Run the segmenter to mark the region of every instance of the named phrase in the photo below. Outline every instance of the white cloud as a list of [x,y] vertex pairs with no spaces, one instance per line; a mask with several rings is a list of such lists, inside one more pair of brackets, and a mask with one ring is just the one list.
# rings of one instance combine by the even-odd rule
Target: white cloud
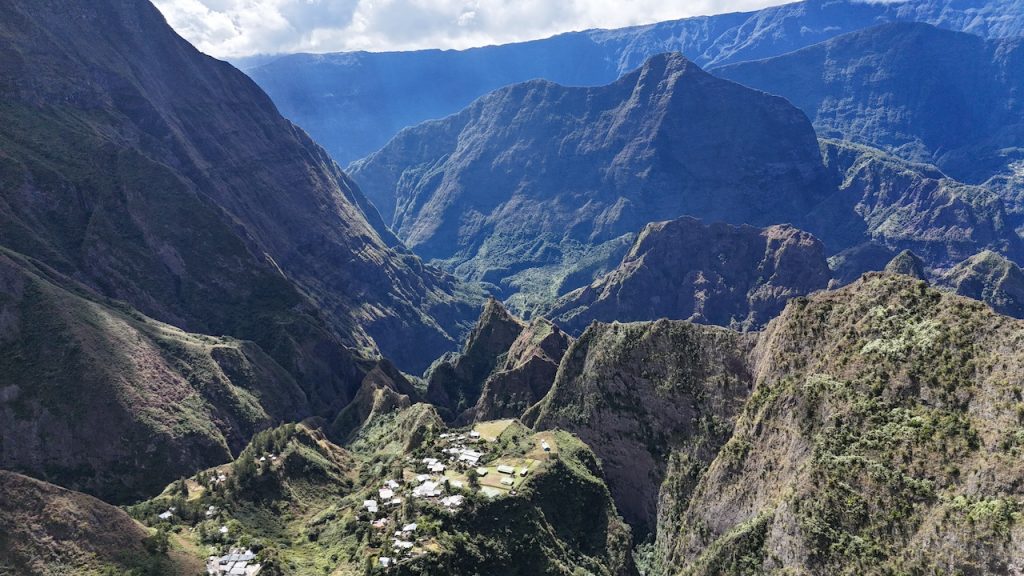
[[228,58],[263,53],[301,52],[326,52],[356,50],[405,50],[425,48],[461,48],[539,38],[567,31],[599,27],[612,28],[697,15],[758,8],[781,3],[785,0],[153,0],[169,22],[179,33],[202,50],[214,56]]

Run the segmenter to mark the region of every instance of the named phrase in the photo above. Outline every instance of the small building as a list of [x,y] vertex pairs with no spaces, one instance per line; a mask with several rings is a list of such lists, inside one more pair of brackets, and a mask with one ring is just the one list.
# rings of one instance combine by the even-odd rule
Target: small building
[[429,466],[429,471],[438,474],[443,473],[445,469],[445,465],[439,462],[435,462],[435,463]]
[[399,549],[403,549],[407,550],[412,548],[414,546],[414,542],[397,539],[396,538],[393,542],[394,547]]
[[543,451],[548,452],[551,450],[550,446],[547,441],[542,441],[541,444]]
[[528,467],[522,467],[519,472],[520,477],[526,477],[529,471]]
[[370,513],[375,514],[378,512],[378,502],[375,500],[365,500],[363,503],[363,507],[369,511]]
[[166,511],[158,515],[158,518],[165,521],[170,519],[173,515],[173,513],[169,510]]
[[391,566],[393,562],[392,558],[388,557],[380,557],[379,562],[382,567],[386,568]]
[[430,479],[429,481],[424,482],[418,486],[413,491],[413,496],[419,498],[424,498],[440,496],[442,491],[439,488],[439,483]]
[[421,474],[417,476],[416,475],[416,479],[417,483],[422,483],[428,481],[430,478],[430,476],[426,474]]
[[207,562],[207,574],[214,576],[257,576],[260,572],[263,566],[256,562],[256,556],[251,550],[231,549],[228,554],[220,557],[214,556],[209,558]]
[[484,467],[481,467],[476,469],[477,474],[482,477],[487,475],[488,473],[488,469]]
[[475,466],[484,453],[467,449],[463,449],[459,455],[459,460],[466,463],[470,466]]
[[386,487],[391,488],[393,490],[399,489],[400,485],[398,482],[393,479],[389,479],[386,483]]
[[411,523],[404,525],[402,528],[402,532],[405,533],[411,533],[416,531],[417,529],[417,524],[415,523]]
[[441,499],[441,504],[448,508],[456,508],[462,505],[464,500],[464,496],[460,495],[452,495]]
[[469,433],[469,437],[472,438],[480,438],[480,433],[474,430]]
[[389,522],[389,518],[383,518],[373,521],[372,524],[373,528],[378,529],[382,529],[386,527]]
[[499,473],[509,475],[515,475],[515,467],[508,465],[500,465],[496,468]]
[[391,488],[385,487],[378,489],[378,493],[381,500],[389,500],[394,497],[394,492]]
[[508,486],[513,486],[515,481],[511,478],[507,477],[500,479],[501,484]]

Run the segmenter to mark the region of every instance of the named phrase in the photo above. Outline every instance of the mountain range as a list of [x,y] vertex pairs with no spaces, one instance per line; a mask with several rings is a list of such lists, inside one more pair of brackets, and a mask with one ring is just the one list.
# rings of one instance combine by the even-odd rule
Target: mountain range
[[[971,34],[951,31],[920,23],[901,22],[844,34],[819,44],[771,58],[716,67],[713,74],[784,97],[806,113],[820,136],[847,140],[876,147],[912,161],[935,165],[948,175],[963,182],[981,184],[998,175],[1014,175],[1024,161],[1024,123],[1019,95],[1024,89],[1024,51],[1020,38],[989,40]],[[1012,211],[1020,212],[1018,193],[1008,194]]]
[[[463,52],[327,56],[322,61],[405,62],[430,79],[420,93],[384,74],[345,86],[378,104],[381,113],[347,112],[343,123],[317,122],[310,132],[362,125],[379,136],[466,97],[452,115],[404,128],[381,149],[352,164],[351,178],[244,73],[200,53],[174,33],[148,0],[7,0],[0,10],[0,575],[191,576],[201,572],[262,575],[735,576],[754,574],[1015,574],[1024,550],[1024,391],[1024,271],[1016,188],[1018,2],[961,0],[866,3],[830,0]],[[546,79],[506,83],[535,65],[581,78],[571,87]],[[298,56],[269,63],[315,77],[329,93],[336,78],[302,67]],[[493,74],[466,79],[466,57]],[[367,88],[382,79],[401,99]]]
[[511,86],[482,98],[460,114],[404,130],[383,149],[352,166],[351,174],[400,237],[421,257],[440,262],[461,277],[496,285],[504,298],[517,291],[517,284],[537,284],[523,271],[574,262],[596,246],[620,243],[621,236],[639,231],[647,222],[687,215],[736,223],[768,224],[799,221],[830,194],[832,184],[822,160],[814,132],[804,115],[784,101],[713,77],[680,55],[661,55],[613,84],[597,88],[570,88],[540,80]]
[[285,116],[307,129],[339,163],[346,164],[376,151],[403,128],[453,114],[485,94],[506,85],[541,78],[566,85],[595,86],[607,84],[642,65],[649,57],[666,52],[679,52],[703,67],[778,56],[846,33],[886,22],[916,21],[991,38],[1013,38],[1024,34],[1024,10],[1016,0],[911,0],[903,2],[870,2],[858,0],[808,0],[751,12],[705,16],[615,30],[594,30],[570,33],[543,40],[459,51],[432,50],[390,53],[293,54],[269,59],[264,57],[236,62],[271,96]]
[[818,140],[808,118],[785,100],[713,76],[676,53],[653,57],[640,69],[605,87],[573,88],[539,80],[513,85],[484,97],[456,115],[405,129],[381,150],[352,165],[351,174],[399,237],[417,254],[469,281],[482,282],[520,313],[539,313],[552,308],[556,300],[613,270],[647,223],[690,216],[706,221],[765,226],[786,222],[819,237],[842,283],[865,271],[881,269],[899,250],[911,248],[934,267],[950,266],[987,248],[1018,260],[1024,255],[1015,217],[997,190],[960,183],[930,165],[910,162],[848,141]]

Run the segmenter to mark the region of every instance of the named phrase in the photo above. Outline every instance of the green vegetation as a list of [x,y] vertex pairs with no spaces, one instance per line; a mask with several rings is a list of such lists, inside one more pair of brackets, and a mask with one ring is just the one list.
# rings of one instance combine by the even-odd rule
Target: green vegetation
[[[981,304],[939,292],[905,276],[872,275],[850,287],[793,304],[762,338],[772,344],[760,360],[763,374],[738,423],[736,433],[706,473],[685,516],[671,558],[690,568],[687,574],[761,574],[787,569],[795,573],[862,574],[989,573],[1007,555],[1023,501],[996,477],[1018,477],[1022,466],[998,450],[1012,451],[1020,420],[1017,410],[1019,389],[1012,386],[1024,359],[1019,353],[1024,331],[1008,319],[994,315]],[[730,527],[701,510],[750,506],[755,514]],[[787,530],[786,557],[775,556],[776,543],[764,545],[765,531]]]
[[[417,475],[427,473],[423,458],[440,456],[462,430],[447,431],[430,406],[418,404],[373,417],[346,450],[330,442],[311,424],[289,425],[258,433],[234,462],[173,483],[158,497],[129,509],[146,524],[179,534],[206,553],[218,553],[235,546],[251,549],[279,574],[377,574],[381,569],[379,557],[397,555],[392,549],[392,532],[409,523],[416,522],[413,553],[388,573],[409,574],[477,574],[484,569],[500,574],[546,574],[571,576],[578,567],[590,573],[613,576],[629,561],[629,529],[617,516],[593,454],[574,437],[561,431],[537,436],[517,422],[487,423],[482,427],[502,431],[493,442],[477,441],[491,474],[481,480],[472,468],[463,474],[453,464],[441,477],[448,493],[465,498],[455,509],[444,506],[438,500],[412,497]],[[390,479],[399,481],[401,504],[395,507],[377,495]],[[514,465],[515,490],[498,482],[505,476],[495,471],[499,465]],[[364,500],[378,500],[379,513],[367,511]],[[551,453],[540,450],[541,437],[554,447]],[[487,497],[479,489],[490,485],[497,496]],[[159,515],[174,508],[169,520],[160,520]],[[524,467],[530,471],[524,477],[518,473]]]

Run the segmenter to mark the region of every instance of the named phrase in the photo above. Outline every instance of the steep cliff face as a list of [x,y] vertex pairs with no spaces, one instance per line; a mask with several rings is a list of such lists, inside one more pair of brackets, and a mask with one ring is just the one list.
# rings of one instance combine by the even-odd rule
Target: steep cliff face
[[1024,111],[1017,95],[1024,89],[1024,50],[1019,39],[988,41],[972,34],[954,32],[919,23],[900,23],[880,26],[840,36],[824,43],[770,59],[717,68],[713,73],[787,98],[811,117],[820,136],[842,138],[878,147],[910,160],[935,164],[952,177],[971,183],[981,183],[998,174],[1014,173],[1010,165],[1024,160],[1021,149],[1024,138]]
[[285,116],[303,126],[343,165],[376,151],[404,127],[453,114],[480,96],[506,85],[541,78],[568,85],[591,86],[607,84],[642,65],[649,57],[666,52],[679,52],[703,67],[781,55],[840,35],[886,22],[917,21],[992,38],[1015,38],[1024,33],[1024,10],[1016,0],[915,0],[900,2],[865,2],[857,0],[809,0],[749,12],[712,15],[613,30],[595,30],[564,34],[543,40],[459,51],[446,50],[382,53],[297,54],[252,63],[238,62],[272,97]]
[[0,467],[21,471],[119,503],[154,493],[172,479],[230,458],[242,448],[255,431],[278,421],[297,419],[312,412],[319,399],[308,397],[292,376],[254,343],[189,333],[146,317],[123,304],[106,300],[48,268],[0,248]]
[[[360,377],[350,353],[340,350],[340,343],[374,355],[378,348],[409,370],[421,369],[453,343],[472,308],[454,293],[460,290],[452,279],[421,265],[387,230],[360,192],[316,144],[277,113],[272,103],[248,78],[228,65],[202,55],[172,32],[155,8],[141,0],[108,0],[86,3],[46,0],[39,2],[7,2],[0,8],[2,123],[0,244],[42,261],[109,296],[126,301],[148,315],[193,331],[232,335],[257,341],[289,369],[312,395],[325,387],[333,396],[351,394]],[[413,338],[422,344],[413,351],[397,342]]]
[[719,223],[706,225],[693,218],[648,224],[616,269],[588,286],[574,291],[561,298],[546,315],[570,332],[579,333],[593,321],[635,321],[668,318],[747,329],[761,327],[782,310],[789,298],[825,288],[831,276],[822,243],[811,235],[786,225],[760,229],[749,226],[733,226]]
[[494,420],[506,418],[519,418],[532,406],[542,399],[550,390],[562,358],[574,339],[546,319],[539,318],[532,321],[506,351],[499,358],[499,363],[484,382],[480,397],[473,411],[473,418],[478,421]]
[[441,409],[446,419],[457,419],[477,404],[486,379],[498,366],[501,356],[505,355],[524,331],[525,323],[510,314],[500,302],[491,297],[485,305],[478,321],[460,353],[446,355],[433,366],[428,376],[426,399]]
[[896,571],[999,573],[1009,570],[1024,542],[1024,536],[1014,518],[1021,496],[1019,485],[1020,390],[1014,375],[1021,371],[1022,322],[995,314],[983,304],[928,288],[924,282],[900,275],[874,274],[836,292],[822,292],[794,302],[762,334],[752,355],[754,392],[744,407],[734,433],[700,481],[672,537],[667,566],[684,566],[686,574],[738,574],[778,572],[848,574]]
[[0,521],[0,573],[25,575],[66,573],[87,576],[106,574],[159,574],[190,576],[203,569],[202,561],[175,554],[173,558],[153,545],[152,532],[132,519],[122,510],[91,497],[10,472],[0,470]]
[[[621,513],[640,538],[662,527],[658,526],[659,491],[670,467],[674,470],[685,468],[687,475],[696,478],[728,438],[735,418],[750,391],[751,377],[745,359],[754,339],[728,330],[663,319],[654,323],[593,324],[567,351],[549,394],[528,412],[524,420],[538,429],[558,428],[571,431],[589,445],[601,460],[610,490]],[[679,480],[664,497],[672,509],[685,505],[693,481]]]
[[380,151],[353,166],[351,173],[401,238],[422,257],[438,260],[463,277],[490,282],[506,291],[524,271],[575,259],[581,248],[588,249],[641,229],[645,224],[687,214],[710,220],[764,224],[798,220],[828,195],[831,184],[822,163],[814,133],[807,119],[785,101],[712,77],[678,54],[653,57],[641,69],[608,86],[597,88],[569,88],[541,81],[515,85],[490,94],[456,115],[404,131]]

